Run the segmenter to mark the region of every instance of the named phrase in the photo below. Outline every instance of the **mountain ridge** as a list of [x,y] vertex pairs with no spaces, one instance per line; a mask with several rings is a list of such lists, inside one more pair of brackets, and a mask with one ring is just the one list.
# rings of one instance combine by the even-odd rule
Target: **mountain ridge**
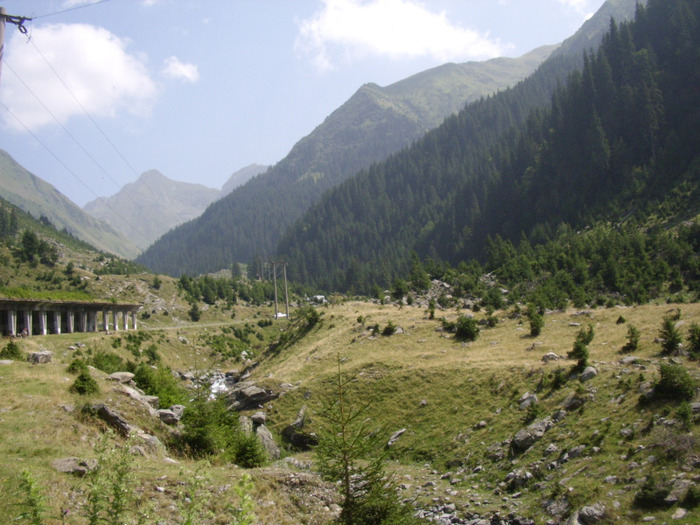
[[[450,112],[458,111],[468,102],[503,88],[525,76],[551,52],[551,47],[543,46],[517,59],[493,59],[485,65],[479,62],[479,87],[460,84],[454,77],[463,78],[476,67],[473,63],[440,66],[399,81],[385,88],[370,83],[362,86],[343,104],[329,115],[309,134],[298,141],[286,157],[269,170],[208,207],[199,218],[179,226],[166,234],[139,256],[138,262],[158,271],[178,276],[181,272],[200,273],[230,266],[233,261],[250,261],[254,256],[272,253],[276,243],[287,227],[325,191],[346,178],[406,146],[446,116],[443,108],[449,106]],[[409,84],[425,83],[431,74],[437,88],[418,97],[410,93]],[[491,85],[487,80],[506,70],[515,64],[519,68]],[[194,242],[202,249],[193,254],[189,248]],[[412,108],[406,101],[413,100]]]
[[109,225],[87,214],[52,185],[28,171],[16,162],[10,154],[0,149],[0,189],[4,198],[24,211],[38,218],[44,216],[59,229],[65,228],[67,232],[101,250],[128,258],[134,258],[140,251],[136,245]]

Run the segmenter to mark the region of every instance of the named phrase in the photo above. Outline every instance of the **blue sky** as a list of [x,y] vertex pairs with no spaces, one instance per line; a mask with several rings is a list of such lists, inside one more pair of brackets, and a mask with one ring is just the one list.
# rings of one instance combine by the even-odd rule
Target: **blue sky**
[[8,14],[33,17],[24,36],[11,25],[6,26],[5,53],[0,80],[0,146],[30,171],[44,179],[81,206],[99,196],[110,196],[148,169],[157,169],[170,178],[219,188],[233,172],[252,163],[273,164],[282,159],[298,140],[309,133],[366,82],[387,85],[442,63],[483,60],[497,56],[519,56],[539,46],[559,42],[571,35],[604,0],[98,0],[0,0]]

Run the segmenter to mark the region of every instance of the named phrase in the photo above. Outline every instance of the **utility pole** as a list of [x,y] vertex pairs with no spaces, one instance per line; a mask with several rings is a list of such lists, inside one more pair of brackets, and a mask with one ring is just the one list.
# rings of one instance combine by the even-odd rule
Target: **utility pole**
[[6,12],[4,7],[0,7],[0,80],[1,78],[2,68],[2,64],[4,53],[5,26],[5,22]]
[[289,319],[289,307],[288,292],[287,279],[286,270],[287,262],[285,261],[283,262],[284,282],[285,295],[286,315],[287,319]]
[[4,53],[5,27],[6,23],[7,22],[14,24],[22,34],[27,34],[27,28],[23,25],[27,21],[31,21],[32,19],[26,17],[7,15],[4,8],[0,6],[0,77],[1,79],[2,64]]
[[276,262],[272,260],[273,276],[274,290],[275,312],[275,319],[278,319],[278,295],[276,275]]

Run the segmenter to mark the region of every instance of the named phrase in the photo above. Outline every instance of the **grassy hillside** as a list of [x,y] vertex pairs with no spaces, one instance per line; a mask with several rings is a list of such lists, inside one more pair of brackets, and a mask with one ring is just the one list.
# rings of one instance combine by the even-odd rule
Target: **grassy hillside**
[[[152,275],[94,276],[93,293],[145,303],[139,321],[144,347],[155,344],[160,363],[180,372],[241,370],[245,363],[216,354],[212,337],[248,325],[261,336],[252,338],[249,382],[285,394],[262,407],[274,437],[283,450],[283,459],[247,471],[219,459],[207,461],[180,454],[171,445],[174,433],[97,369],[90,370],[101,392],[87,397],[68,391],[76,377],[65,369],[74,359],[108,352],[133,361],[126,332],[33,337],[19,341],[23,353],[44,348],[53,352],[53,362],[35,366],[19,360],[0,364],[3,433],[0,437],[2,454],[0,516],[17,517],[27,497],[20,484],[21,471],[28,471],[44,495],[45,523],[58,523],[61,510],[69,511],[67,523],[82,523],[91,481],[55,471],[52,461],[69,456],[110,459],[98,450],[106,434],[107,448],[142,445],[146,455],[127,456],[131,477],[127,487],[141,511],[170,523],[182,523],[190,510],[204,523],[230,523],[232,511],[241,501],[235,489],[247,473],[254,484],[247,489],[259,524],[330,523],[340,501],[333,488],[315,474],[313,454],[294,450],[280,435],[306,406],[306,433],[320,430],[319,410],[340,362],[341,373],[353,379],[347,395],[357,403],[369,403],[370,427],[384,427],[388,433],[406,429],[389,451],[388,469],[395,474],[403,500],[417,509],[447,508],[458,518],[516,515],[533,519],[535,523],[561,522],[586,505],[603,504],[606,523],[633,523],[650,516],[666,522],[683,507],[688,514],[673,523],[694,523],[697,519],[697,423],[693,405],[661,400],[641,404],[640,398],[658,382],[661,363],[679,363],[698,384],[700,372],[687,353],[689,327],[700,322],[699,304],[665,304],[546,312],[541,335],[532,338],[525,312],[516,307],[494,312],[470,312],[462,302],[437,310],[431,320],[426,300],[418,299],[411,306],[333,297],[328,305],[317,308],[321,320],[306,333],[295,329],[301,319],[272,321],[271,305],[202,305],[203,317],[196,324],[187,317],[188,305],[173,279],[164,276],[155,290]],[[106,424],[83,409],[103,402],[165,446],[154,449],[106,432]],[[579,331],[590,326],[594,329],[589,361],[599,374],[585,383],[570,373],[576,361],[565,359]],[[516,434],[532,421],[563,416],[527,451],[515,451],[510,445]],[[664,316],[674,315],[686,351],[663,357],[658,337]],[[443,327],[466,313],[492,325],[482,324],[476,341],[461,341]],[[656,488],[684,486],[679,501],[648,507],[644,486],[650,478]],[[632,353],[623,353],[629,325],[640,330],[639,347]],[[527,391],[538,396],[536,408],[520,409],[520,400]],[[565,358],[545,363],[541,358],[550,351]],[[389,323],[399,328],[392,336],[379,335]],[[582,404],[561,412],[573,398]],[[281,337],[285,330],[299,337]],[[280,338],[289,344],[271,344]]]

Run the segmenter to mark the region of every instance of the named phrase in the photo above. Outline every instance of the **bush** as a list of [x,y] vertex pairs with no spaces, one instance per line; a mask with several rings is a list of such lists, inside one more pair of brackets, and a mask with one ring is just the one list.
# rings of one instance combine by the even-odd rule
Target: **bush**
[[472,318],[462,315],[457,320],[455,331],[455,338],[464,341],[473,341],[477,339],[479,331],[478,323]]
[[190,309],[189,308],[188,314],[190,318],[193,322],[197,322],[200,320],[201,316],[201,312],[196,301],[192,301]]
[[544,322],[544,318],[535,308],[530,308],[528,312],[528,316],[530,323],[530,334],[532,337],[536,337],[540,335],[545,323]]
[[20,348],[19,344],[14,341],[10,341],[0,353],[0,359],[20,360],[24,360],[24,355]]
[[696,323],[692,323],[689,328],[688,339],[688,349],[691,359],[696,360],[700,359],[700,326]]
[[72,374],[79,374],[83,372],[88,372],[88,366],[86,362],[82,359],[76,358],[70,363],[66,369],[66,371]]
[[153,395],[158,397],[160,407],[167,407],[177,404],[182,404],[186,402],[188,397],[187,393],[180,383],[173,375],[170,369],[166,367],[153,368],[145,363],[141,363],[134,371],[134,382],[148,395]]
[[396,333],[397,328],[392,321],[389,321],[385,328],[382,331],[382,335],[386,336],[390,336]]
[[622,347],[621,351],[627,353],[637,351],[640,337],[640,333],[638,329],[633,325],[628,325],[627,334],[627,343]]
[[659,399],[674,400],[684,400],[689,401],[694,397],[695,391],[695,382],[687,370],[682,365],[670,364],[660,364],[660,370],[661,376],[659,381],[654,388],[654,396]]
[[125,368],[124,360],[118,355],[114,353],[102,350],[101,350],[89,359],[88,363],[98,369],[108,374],[124,370]]
[[254,468],[264,466],[268,460],[267,454],[261,442],[255,434],[249,433],[239,432],[235,441],[235,445],[232,458],[235,463],[241,467],[246,468]]
[[80,373],[68,391],[81,395],[91,395],[99,392],[99,386],[95,379],[90,375],[89,371],[85,370]]
[[644,483],[639,491],[635,494],[633,503],[635,507],[645,509],[651,509],[662,508],[666,506],[665,499],[671,490],[657,481],[655,477],[650,475]]
[[670,355],[676,353],[680,344],[681,344],[682,340],[679,330],[676,328],[675,323],[676,320],[674,316],[668,315],[663,318],[661,329],[659,332],[659,336],[662,341],[662,355]]

